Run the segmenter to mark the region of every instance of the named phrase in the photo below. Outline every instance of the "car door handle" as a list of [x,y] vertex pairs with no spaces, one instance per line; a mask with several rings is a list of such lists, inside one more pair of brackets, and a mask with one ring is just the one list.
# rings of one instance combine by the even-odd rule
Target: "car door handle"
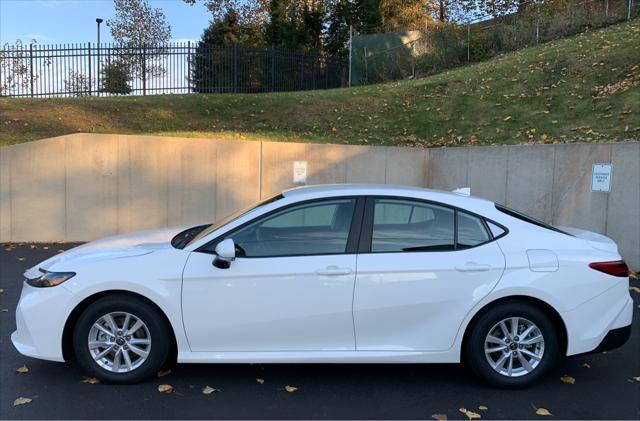
[[474,272],[487,271],[491,269],[491,265],[482,264],[478,264],[471,262],[469,262],[464,265],[455,267],[456,270],[462,272]]
[[328,266],[328,267],[316,271],[316,274],[322,276],[333,276],[348,275],[352,273],[352,270],[349,268],[342,268],[335,266]]

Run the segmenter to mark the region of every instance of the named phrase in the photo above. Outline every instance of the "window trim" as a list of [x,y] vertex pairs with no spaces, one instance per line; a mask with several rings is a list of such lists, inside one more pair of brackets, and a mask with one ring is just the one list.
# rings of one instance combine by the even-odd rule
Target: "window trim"
[[522,222],[552,231],[574,237],[574,235],[570,233],[564,231],[551,225],[539,220],[524,213],[508,207],[502,204],[494,203],[495,208],[499,211],[509,216]]
[[[508,228],[501,224],[474,212],[448,204],[426,199],[413,197],[384,195],[377,195],[373,196],[367,196],[363,218],[359,245],[358,250],[358,254],[379,254],[402,253],[446,253],[467,250],[485,245],[506,236],[509,232]],[[387,199],[417,202],[451,209],[454,213],[454,246],[449,250],[394,251],[385,251],[377,252],[371,251],[372,245],[373,224],[374,220],[375,199]],[[476,217],[480,219],[489,237],[489,240],[470,247],[458,247],[458,212],[463,212]],[[488,221],[505,230],[500,236],[494,237],[486,222]]]
[[346,243],[345,252],[335,253],[297,254],[270,256],[243,256],[237,258],[246,259],[261,259],[291,257],[300,257],[323,256],[356,254],[358,251],[358,245],[362,224],[362,216],[365,206],[365,196],[333,196],[299,201],[285,205],[260,215],[244,223],[225,232],[208,242],[193,251],[197,252],[215,255],[215,251],[211,249],[206,249],[212,246],[215,250],[215,246],[221,241],[260,219],[267,218],[272,215],[297,206],[313,203],[337,200],[355,200],[354,209]]

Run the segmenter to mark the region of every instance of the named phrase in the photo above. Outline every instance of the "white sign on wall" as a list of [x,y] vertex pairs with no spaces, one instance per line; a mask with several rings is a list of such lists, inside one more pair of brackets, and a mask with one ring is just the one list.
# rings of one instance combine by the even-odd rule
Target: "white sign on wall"
[[293,183],[305,184],[307,180],[307,161],[294,161],[293,166]]
[[611,187],[612,165],[604,163],[597,163],[593,164],[592,171],[592,192],[611,192]]

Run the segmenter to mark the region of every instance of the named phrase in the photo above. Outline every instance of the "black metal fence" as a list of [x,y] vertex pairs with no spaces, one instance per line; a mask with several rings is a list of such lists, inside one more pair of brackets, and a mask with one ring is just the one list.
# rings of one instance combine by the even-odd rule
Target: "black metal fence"
[[272,47],[224,46],[201,45],[189,42],[145,47],[124,47],[112,44],[75,44],[53,45],[21,44],[3,47],[0,51],[0,96],[21,97],[61,97],[84,96],[140,95],[183,93],[249,93],[337,88],[348,86],[348,59],[312,54]]

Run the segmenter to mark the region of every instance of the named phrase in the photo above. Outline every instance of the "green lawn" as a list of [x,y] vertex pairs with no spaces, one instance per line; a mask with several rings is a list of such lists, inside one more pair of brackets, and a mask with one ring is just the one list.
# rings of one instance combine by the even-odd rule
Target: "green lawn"
[[177,136],[260,139],[333,143],[419,146],[508,144],[528,142],[601,141],[640,139],[640,21],[626,23],[518,51],[489,61],[416,80],[336,90],[267,94],[223,95],[173,95],[138,97],[38,99],[0,99],[0,146],[75,132],[159,134]]

